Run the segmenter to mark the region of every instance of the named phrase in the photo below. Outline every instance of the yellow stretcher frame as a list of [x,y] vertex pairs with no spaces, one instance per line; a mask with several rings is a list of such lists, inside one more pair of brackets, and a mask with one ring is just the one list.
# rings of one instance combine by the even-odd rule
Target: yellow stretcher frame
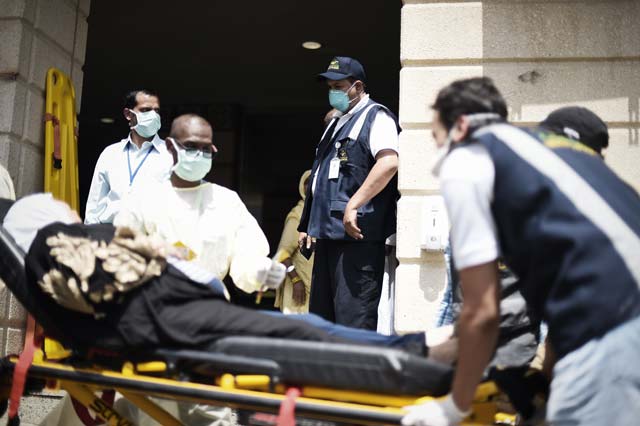
[[[79,189],[77,140],[77,122],[74,85],[68,76],[57,68],[49,68],[46,77],[45,122],[44,190],[53,194],[54,198],[66,202],[74,211],[79,212]],[[56,138],[60,147],[56,149]]]
[[[52,194],[54,198],[65,202],[75,211],[79,214],[79,207],[78,136],[78,125],[77,121],[74,85],[68,75],[56,68],[52,67],[47,70],[46,78],[45,117],[44,191]],[[63,351],[62,345],[49,339],[45,339],[45,348],[49,351]]]
[[[284,385],[270,386],[270,377],[262,375],[237,375],[225,374],[212,380],[211,384],[194,383],[158,377],[166,368],[164,362],[133,364],[126,361],[119,372],[102,367],[80,368],[45,360],[42,351],[37,350],[27,377],[46,380],[49,387],[65,390],[80,403],[91,410],[109,425],[126,426],[135,424],[96,395],[97,391],[111,389],[121,393],[128,400],[162,425],[179,426],[181,422],[148,398],[150,397],[269,413],[277,413],[281,404],[286,398]],[[404,412],[402,407],[427,402],[431,397],[398,396],[308,386],[299,388],[301,397],[296,399],[296,417],[362,425],[399,425]],[[473,414],[463,422],[462,426],[516,425],[516,416],[499,412],[497,403],[500,393],[491,381],[478,386],[472,410]],[[10,357],[4,360],[3,372],[11,371],[17,362],[17,357]]]

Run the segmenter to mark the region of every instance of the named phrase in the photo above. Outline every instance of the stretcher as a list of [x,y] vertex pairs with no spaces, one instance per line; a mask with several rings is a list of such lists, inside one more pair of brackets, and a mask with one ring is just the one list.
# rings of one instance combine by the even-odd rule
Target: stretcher
[[[20,381],[25,380],[24,391],[28,393],[46,387],[64,389],[76,400],[110,425],[134,425],[107,401],[96,394],[100,391],[113,390],[119,393],[162,425],[181,425],[180,421],[158,406],[150,397],[217,406],[225,406],[255,414],[251,424],[296,425],[303,419],[319,419],[324,424],[398,425],[403,415],[403,407],[443,396],[449,391],[453,370],[449,367],[399,350],[366,346],[252,337],[229,337],[220,339],[205,351],[165,348],[143,353],[130,352],[109,344],[109,336],[101,336],[101,347],[76,346],[69,350],[48,350],[38,347],[39,340],[37,334],[32,360],[26,348],[20,358],[11,355],[0,362],[0,407],[6,410],[9,397],[13,411],[12,425],[19,424],[15,412],[21,394]],[[55,322],[35,306],[25,286],[24,254],[0,225],[0,277],[16,297],[44,328],[45,333],[65,343],[64,330],[57,330]],[[484,383],[478,389],[471,415],[463,425],[515,424],[515,417],[497,411],[499,392],[493,383]],[[0,219],[4,216],[0,202]]]
[[79,212],[79,187],[77,141],[77,120],[75,108],[75,90],[72,82],[66,74],[54,67],[47,70],[46,81],[45,120],[45,151],[44,174],[44,191],[52,193],[55,198],[66,202],[75,211]]

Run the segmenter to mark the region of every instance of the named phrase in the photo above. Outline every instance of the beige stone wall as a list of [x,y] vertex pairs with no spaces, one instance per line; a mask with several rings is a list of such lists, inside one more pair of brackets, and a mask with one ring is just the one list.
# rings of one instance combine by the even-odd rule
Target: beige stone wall
[[[90,0],[0,0],[0,163],[7,168],[14,183],[17,197],[42,190],[43,178],[44,127],[43,123],[45,78],[48,68],[57,67],[70,76],[74,83],[77,99],[77,111],[79,111],[83,75],[82,68],[85,56]],[[25,315],[23,310],[4,286],[0,284],[0,355],[18,352],[21,347]]]
[[603,1],[589,0],[535,0],[443,1],[405,0],[402,12],[401,37],[400,120],[404,130],[400,142],[400,188],[402,195],[399,205],[398,250],[400,265],[397,273],[396,328],[401,331],[424,329],[432,324],[445,281],[442,255],[428,253],[420,249],[420,210],[423,196],[438,192],[438,185],[428,169],[433,148],[430,133],[431,112],[428,108],[440,87],[456,79],[480,75],[492,77],[508,101],[511,121],[521,125],[532,125],[543,119],[554,108],[569,105],[581,105],[592,109],[610,125],[611,142],[605,158],[613,169],[634,186],[640,189],[640,0]]

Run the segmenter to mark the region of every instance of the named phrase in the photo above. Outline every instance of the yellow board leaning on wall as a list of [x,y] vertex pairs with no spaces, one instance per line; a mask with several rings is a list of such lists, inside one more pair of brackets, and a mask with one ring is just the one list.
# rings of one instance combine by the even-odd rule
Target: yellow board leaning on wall
[[68,76],[56,68],[51,68],[47,71],[46,80],[45,128],[44,192],[52,192],[54,197],[69,204],[75,211],[79,212],[79,189],[77,143],[77,121],[75,107],[75,92],[73,84]]
[[[44,120],[45,124],[44,192],[51,192],[56,199],[66,202],[74,210],[79,213],[79,188],[77,142],[77,120],[75,108],[75,92],[73,84],[69,77],[61,71],[55,68],[49,68],[46,77],[46,95]],[[54,359],[64,358],[71,353],[55,340],[46,338],[44,344],[45,351]]]

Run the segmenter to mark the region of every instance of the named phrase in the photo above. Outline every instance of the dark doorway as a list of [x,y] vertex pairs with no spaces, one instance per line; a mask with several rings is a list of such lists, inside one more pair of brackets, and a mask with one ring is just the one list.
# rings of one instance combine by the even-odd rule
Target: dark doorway
[[[397,112],[399,84],[400,0],[364,0],[307,2],[283,0],[277,2],[188,0],[182,2],[110,0],[93,2],[90,16],[80,120],[80,192],[83,211],[95,163],[104,147],[126,137],[127,129],[122,113],[122,95],[131,88],[148,87],[159,92],[161,99],[163,126],[161,136],[166,135],[172,118],[182,112],[197,112],[210,120],[214,128],[214,142],[222,152],[214,164],[211,179],[237,191],[261,224],[275,252],[285,215],[299,201],[298,180],[303,171],[311,166],[315,147],[322,131],[322,118],[328,110],[326,87],[315,80],[315,75],[325,70],[334,55],[354,56],[362,62],[368,75],[368,90],[372,97]],[[307,51],[300,45],[307,40],[319,41],[323,48]],[[110,125],[100,121],[104,118],[115,120]]]

